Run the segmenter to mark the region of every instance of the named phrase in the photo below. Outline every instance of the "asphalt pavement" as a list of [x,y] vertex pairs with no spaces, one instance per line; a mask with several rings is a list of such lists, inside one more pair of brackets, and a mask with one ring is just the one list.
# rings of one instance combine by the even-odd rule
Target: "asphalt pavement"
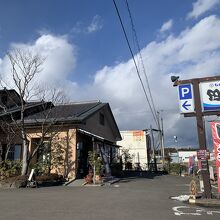
[[15,189],[0,190],[0,220],[62,220],[89,220],[119,220],[117,219],[133,220],[146,219],[153,220],[188,219],[220,219],[220,209],[214,208],[207,208],[190,205],[179,201],[171,200],[169,197],[189,194],[189,188],[190,178],[184,177],[165,175],[151,175],[147,177],[132,177],[121,179],[121,181],[110,186],[86,186],[82,187],[78,186],[69,187],[65,186],[55,187]]

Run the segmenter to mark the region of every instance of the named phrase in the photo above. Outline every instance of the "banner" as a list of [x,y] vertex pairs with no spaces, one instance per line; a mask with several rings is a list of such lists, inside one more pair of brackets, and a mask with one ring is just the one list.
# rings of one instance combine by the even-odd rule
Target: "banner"
[[145,136],[144,131],[140,130],[136,130],[138,131],[133,131],[133,141],[136,141],[134,142],[139,141],[144,141],[144,134]]
[[218,181],[218,191],[220,194],[220,122],[211,122],[211,127],[213,140],[215,155],[216,165],[216,169]]

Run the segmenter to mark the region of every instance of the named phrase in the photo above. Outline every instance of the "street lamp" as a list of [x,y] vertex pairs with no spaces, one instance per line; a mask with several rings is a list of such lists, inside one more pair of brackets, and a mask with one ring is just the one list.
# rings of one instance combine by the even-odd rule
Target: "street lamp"
[[173,136],[174,142],[175,144],[176,142],[175,146],[176,145],[175,149],[176,147],[177,157],[178,162],[179,164],[179,159],[178,146],[178,141],[177,136]]
[[177,149],[178,147],[178,141],[177,136],[174,136],[174,142],[177,143]]
[[178,82],[179,76],[171,76],[171,81],[174,83],[173,86],[177,86],[178,84]]

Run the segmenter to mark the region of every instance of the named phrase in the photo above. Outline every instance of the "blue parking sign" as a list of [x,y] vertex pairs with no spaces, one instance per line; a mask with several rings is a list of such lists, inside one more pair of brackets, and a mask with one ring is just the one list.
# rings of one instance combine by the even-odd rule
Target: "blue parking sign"
[[192,91],[191,84],[188,84],[184,85],[179,85],[179,99],[181,100],[188,99],[192,99]]
[[181,113],[188,113],[195,112],[194,101],[194,97],[193,93],[192,84],[183,84],[178,86],[179,98],[179,105]]

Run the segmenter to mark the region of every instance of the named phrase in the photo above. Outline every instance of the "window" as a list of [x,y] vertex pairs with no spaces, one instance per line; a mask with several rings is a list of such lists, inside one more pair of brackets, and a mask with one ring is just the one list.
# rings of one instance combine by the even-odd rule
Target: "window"
[[10,149],[9,150],[7,159],[10,160],[20,160],[21,158],[21,145],[11,145]]
[[21,145],[15,145],[14,148],[15,146],[14,156],[14,160],[20,160],[21,158]]
[[99,122],[102,126],[103,124],[104,126],[105,122],[104,114],[100,113],[99,116]]
[[14,160],[14,155],[15,147],[13,146],[11,146],[8,152],[7,159],[10,160]]

